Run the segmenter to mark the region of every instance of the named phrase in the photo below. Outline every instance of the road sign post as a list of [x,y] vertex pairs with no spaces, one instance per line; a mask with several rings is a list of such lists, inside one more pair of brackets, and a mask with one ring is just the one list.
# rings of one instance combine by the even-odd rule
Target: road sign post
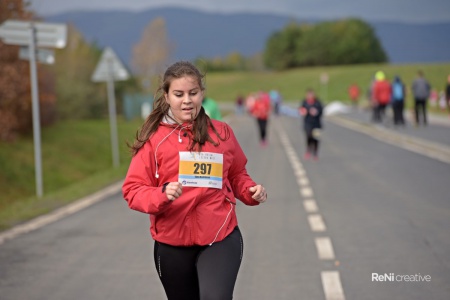
[[111,48],[107,47],[103,52],[99,62],[96,67],[91,79],[95,82],[106,82],[107,84],[108,105],[110,124],[110,132],[113,166],[118,167],[120,163],[119,158],[118,133],[117,126],[116,106],[115,95],[114,81],[125,80],[129,79],[129,74],[125,67]]
[[43,191],[42,160],[41,149],[41,140],[39,98],[37,73],[36,62],[36,55],[37,47],[64,48],[66,43],[67,27],[63,24],[55,24],[36,22],[8,20],[0,25],[0,37],[5,44],[25,46],[29,46],[30,76],[31,84],[33,133],[34,147],[35,170],[36,190],[37,197],[43,197]]
[[118,138],[117,119],[116,109],[115,92],[114,81],[111,75],[107,82],[108,107],[110,123],[110,131],[112,151],[113,161],[113,166],[118,167],[120,163],[119,156]]
[[324,101],[328,101],[328,87],[329,77],[328,73],[322,73],[320,77],[320,81],[322,85],[322,100]]
[[32,24],[29,30],[30,34],[29,50],[30,72],[31,83],[32,93],[32,114],[33,128],[34,150],[35,167],[36,187],[36,192],[38,197],[43,197],[43,185],[42,166],[41,143],[40,117],[39,98],[38,87],[37,74],[36,61],[35,56],[36,52],[35,48],[36,42],[36,30]]

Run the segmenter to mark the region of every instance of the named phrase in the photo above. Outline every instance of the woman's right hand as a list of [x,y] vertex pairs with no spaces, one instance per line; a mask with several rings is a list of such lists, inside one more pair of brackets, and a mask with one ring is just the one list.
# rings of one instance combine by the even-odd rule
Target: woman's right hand
[[182,184],[179,182],[170,182],[166,187],[165,192],[168,199],[168,200],[173,201],[182,195]]

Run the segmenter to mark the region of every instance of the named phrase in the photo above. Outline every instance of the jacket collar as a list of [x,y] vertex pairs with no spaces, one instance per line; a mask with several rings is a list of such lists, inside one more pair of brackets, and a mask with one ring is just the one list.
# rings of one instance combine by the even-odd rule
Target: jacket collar
[[167,126],[170,127],[175,127],[179,126],[186,129],[192,127],[193,123],[194,122],[185,122],[181,124],[176,121],[174,116],[173,113],[169,107],[168,113],[165,115],[164,116],[161,121],[161,125]]

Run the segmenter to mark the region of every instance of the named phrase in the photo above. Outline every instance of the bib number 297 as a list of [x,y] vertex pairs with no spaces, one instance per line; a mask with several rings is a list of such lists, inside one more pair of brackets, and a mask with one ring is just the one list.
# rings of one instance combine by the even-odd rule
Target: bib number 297
[[195,163],[194,166],[194,174],[200,174],[205,175],[205,174],[209,175],[211,174],[211,170],[212,166],[211,164],[203,163]]

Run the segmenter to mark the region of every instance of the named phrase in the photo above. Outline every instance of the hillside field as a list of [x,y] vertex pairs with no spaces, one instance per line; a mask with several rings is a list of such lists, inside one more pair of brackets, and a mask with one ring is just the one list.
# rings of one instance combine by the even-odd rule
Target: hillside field
[[[251,92],[260,90],[267,91],[271,89],[278,89],[286,101],[300,101],[303,97],[307,88],[313,88],[319,96],[325,102],[336,100],[348,102],[347,88],[354,82],[360,87],[362,93],[360,101],[365,102],[365,96],[374,75],[379,70],[384,71],[388,80],[392,81],[395,75],[399,75],[409,89],[419,69],[423,70],[426,77],[434,89],[440,91],[445,89],[447,78],[450,73],[450,62],[442,64],[404,65],[367,65],[324,67],[304,68],[280,72],[254,72],[206,73],[207,95],[220,102],[234,101],[238,94],[246,95]],[[321,75],[326,73],[329,79],[327,85],[321,84]],[[413,101],[409,91],[408,96],[408,102]]]

